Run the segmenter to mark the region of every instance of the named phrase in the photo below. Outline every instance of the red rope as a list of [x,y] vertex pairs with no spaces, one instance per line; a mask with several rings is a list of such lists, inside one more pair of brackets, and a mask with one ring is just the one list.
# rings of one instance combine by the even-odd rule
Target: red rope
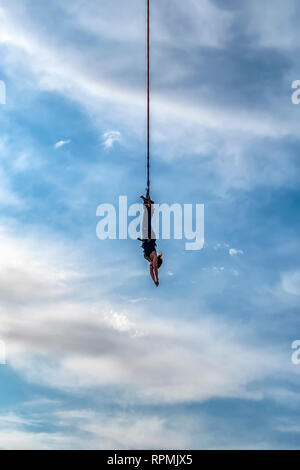
[[150,196],[150,0],[147,0],[147,196]]

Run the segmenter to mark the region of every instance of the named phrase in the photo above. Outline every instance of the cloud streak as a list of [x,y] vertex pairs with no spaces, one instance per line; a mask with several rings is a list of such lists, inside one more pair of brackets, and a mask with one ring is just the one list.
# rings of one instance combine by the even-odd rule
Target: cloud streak
[[110,131],[103,133],[103,137],[102,135],[103,140],[102,144],[105,149],[108,150],[112,148],[113,148],[114,144],[118,142],[120,142],[121,137],[121,133],[118,131]]
[[57,142],[56,142],[54,146],[55,149],[58,149],[62,147],[71,143],[71,140],[61,140]]

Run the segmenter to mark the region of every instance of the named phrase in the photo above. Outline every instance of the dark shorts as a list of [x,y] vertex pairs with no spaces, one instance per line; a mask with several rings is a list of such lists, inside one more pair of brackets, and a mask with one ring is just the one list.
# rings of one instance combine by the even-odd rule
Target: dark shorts
[[142,241],[142,247],[144,251],[144,256],[145,258],[149,258],[151,253],[154,251],[156,251],[156,240],[154,239],[147,239]]

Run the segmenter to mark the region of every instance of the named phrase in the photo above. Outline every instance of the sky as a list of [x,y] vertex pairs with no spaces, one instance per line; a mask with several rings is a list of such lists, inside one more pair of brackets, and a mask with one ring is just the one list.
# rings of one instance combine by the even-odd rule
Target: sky
[[296,0],[200,0],[151,0],[151,104],[152,196],[158,203],[203,204],[205,208],[205,245],[201,251],[186,251],[184,240],[159,240],[164,257],[158,290],[152,283],[139,243],[133,240],[98,240],[96,210],[100,203],[118,204],[119,195],[127,195],[129,204],[137,203],[145,189],[146,127],[145,91],[146,81],[146,4],[141,0],[74,0],[70,1],[0,0],[0,79],[6,84],[6,104],[0,106],[0,340],[5,343],[6,363],[0,365],[0,449],[300,449],[299,366],[292,363],[292,342],[299,339],[300,262],[299,219],[299,129],[300,107],[291,103],[292,81],[300,79],[298,24],[300,5]]

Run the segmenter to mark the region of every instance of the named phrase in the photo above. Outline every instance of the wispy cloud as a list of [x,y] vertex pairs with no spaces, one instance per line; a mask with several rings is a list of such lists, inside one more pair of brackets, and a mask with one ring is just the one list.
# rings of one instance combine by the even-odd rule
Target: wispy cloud
[[48,406],[52,412],[42,411],[40,407],[32,407],[33,414],[41,417],[41,422],[46,421],[51,423],[53,428],[51,432],[41,430],[39,421],[25,417],[24,408],[17,414],[0,415],[0,429],[1,449],[13,449],[24,450],[33,449],[37,450],[52,449],[121,449],[184,448],[188,446],[189,437],[193,424],[193,419],[185,419],[180,416],[171,420],[170,417],[162,417],[158,415],[146,416],[141,413],[120,411],[116,413],[106,412],[105,410],[95,411],[88,409],[73,409],[63,410],[50,404]]
[[[120,189],[132,188],[139,168],[142,172],[144,159],[138,160],[144,150],[145,130],[145,8],[140,0],[101,2],[96,0],[65,2],[53,0],[37,10],[29,0],[0,1],[2,51],[0,65],[9,83],[10,98],[0,120],[8,129],[7,141],[0,139],[0,204],[10,206],[5,216],[15,218],[11,232],[5,218],[0,233],[0,333],[7,341],[8,364],[28,386],[35,383],[51,387],[51,394],[62,389],[69,391],[67,412],[53,414],[59,421],[56,433],[41,432],[31,419],[19,422],[18,415],[4,415],[0,438],[3,447],[48,448],[113,446],[184,446],[193,442],[206,444],[205,435],[185,420],[192,403],[197,403],[196,409],[205,408],[204,400],[219,399],[216,407],[211,400],[209,415],[220,411],[220,400],[225,400],[224,411],[238,398],[237,414],[247,416],[240,409],[249,400],[254,420],[243,424],[244,442],[249,444],[251,431],[260,418],[260,411],[255,415],[253,400],[262,400],[267,381],[281,381],[280,407],[296,400],[286,392],[286,384],[294,381],[295,367],[289,376],[286,349],[291,328],[299,298],[299,266],[295,265],[299,249],[293,194],[285,194],[286,187],[298,188],[299,108],[290,104],[288,80],[297,78],[299,54],[289,54],[297,45],[297,2],[289,0],[280,6],[280,0],[265,0],[269,22],[261,21],[262,1],[232,2],[225,9],[220,0],[174,0],[170,18],[167,2],[153,2],[153,81],[151,135],[155,162],[153,183],[162,194],[191,201],[203,197],[208,201],[208,242],[203,252],[189,256],[173,248],[172,241],[163,241],[167,263],[162,272],[162,288],[153,295],[144,260],[131,245],[95,245],[93,211],[101,184],[101,197],[114,198]],[[108,412],[119,404],[124,410],[129,402],[140,411],[107,417],[104,403],[94,414],[85,408],[92,391],[93,397],[104,389],[109,389]],[[71,143],[70,127],[79,133],[75,157],[67,171],[55,171],[66,163],[52,153]],[[139,167],[124,164],[120,143],[130,144]],[[223,445],[232,413],[220,433],[214,428],[210,446]],[[276,324],[275,344],[269,320],[263,323],[269,301],[269,311],[283,313]],[[173,419],[166,420],[154,410],[157,405],[164,412],[173,408]],[[36,98],[47,96],[47,113],[41,113]],[[99,146],[104,152],[114,151],[114,159],[98,159]],[[82,409],[73,397],[79,390],[85,401]],[[31,120],[24,122],[29,102],[32,106]],[[274,239],[281,234],[281,250],[274,248]],[[249,249],[249,231],[253,225],[256,229]],[[52,426],[51,415],[44,416],[46,425]],[[265,217],[272,208],[279,217]],[[176,416],[179,409],[185,414],[183,422]],[[267,185],[267,198],[260,194]],[[278,26],[286,32],[283,41]],[[259,221],[261,207],[267,210]],[[249,288],[260,295],[249,296]],[[236,321],[246,314],[247,322]],[[239,442],[238,438],[231,440],[231,447]],[[287,226],[291,243],[286,243]],[[251,259],[239,255],[252,253]],[[280,205],[276,190],[280,187]]]
[[[212,63],[209,74],[199,79],[194,66],[210,59],[200,54],[184,64],[186,75],[178,81],[178,61],[170,59],[187,46],[203,44],[216,49],[224,47],[231,34],[230,26],[234,18],[233,13],[216,7],[215,3],[207,0],[200,6],[189,0],[190,7],[183,9],[180,2],[176,1],[176,11],[184,25],[184,37],[189,38],[186,43],[176,41],[174,55],[170,54],[169,37],[174,42],[176,23],[170,22],[167,28],[164,20],[164,7],[157,5],[155,13],[159,27],[157,34],[161,41],[163,64],[157,59],[156,67],[160,70],[160,88],[153,94],[152,107],[155,125],[152,134],[153,142],[159,146],[161,158],[183,157],[188,154],[197,155],[210,154],[215,156],[211,167],[226,187],[236,186],[243,187],[273,181],[288,181],[294,178],[295,172],[287,166],[286,154],[279,155],[274,165],[274,157],[270,158],[264,153],[265,171],[259,171],[255,156],[244,155],[249,145],[249,138],[277,138],[291,135],[298,136],[296,109],[290,107],[290,102],[282,108],[282,112],[274,112],[282,103],[268,98],[268,106],[239,106],[233,89],[234,108],[224,86],[230,81],[243,85],[245,81],[230,65],[233,59],[230,55],[222,56],[225,63],[229,62],[228,77],[220,90],[214,80],[216,74]],[[19,71],[20,64],[20,49],[24,51],[26,57],[21,61],[24,68],[39,88],[58,92],[80,103],[95,119],[96,125],[102,123],[119,126],[120,130],[140,136],[144,130],[142,125],[145,111],[144,80],[135,81],[140,71],[134,67],[132,61],[123,57],[121,62],[115,60],[115,53],[109,61],[105,56],[105,68],[96,66],[97,60],[90,60],[94,52],[74,45],[74,37],[69,30],[68,35],[57,36],[55,41],[50,41],[46,31],[32,26],[29,11],[23,8],[21,19],[13,7],[13,16],[8,8],[2,10],[3,28],[0,33],[0,40],[10,47],[9,67],[16,62]],[[105,8],[94,3],[90,11],[75,2],[74,7],[66,6],[66,14],[70,14],[84,35],[87,29],[96,32],[95,26],[101,23],[100,34],[98,28],[97,41],[112,37],[103,21],[105,16],[116,22],[113,35],[126,43],[128,50],[140,57],[141,51],[133,44],[144,37],[144,29],[137,22],[130,33],[115,17],[112,6]],[[143,26],[144,11],[135,0],[123,13],[129,16],[137,8]],[[118,139],[115,133],[104,140],[104,148],[110,149]],[[203,11],[211,21],[203,21]],[[68,64],[65,60],[64,46],[68,54]],[[220,100],[222,96],[228,97],[229,102]],[[170,87],[170,82],[175,81],[176,86]],[[185,84],[185,77],[192,86]],[[266,98],[262,97],[261,102],[265,104]],[[203,22],[205,27],[198,28]],[[117,2],[121,9],[122,2]],[[249,92],[244,90],[248,98]],[[246,64],[248,68],[254,65]]]
[[102,135],[103,141],[103,147],[107,150],[112,148],[116,142],[120,142],[121,137],[121,133],[118,131],[110,131],[103,133],[103,137]]
[[230,256],[235,256],[240,254],[240,255],[244,254],[243,250],[232,248],[230,248],[229,251]]
[[71,143],[71,142],[70,138],[69,140],[61,140],[55,143],[54,148],[57,149],[62,147]]
[[300,270],[294,270],[296,271],[288,272],[283,274],[281,284],[283,291],[289,294],[300,296]]
[[[136,304],[138,315],[134,318],[134,304],[131,304],[131,312],[124,311],[121,305],[114,305],[100,293],[100,297],[91,302],[80,295],[82,284],[86,289],[89,282],[82,267],[74,267],[75,251],[72,256],[73,268],[64,267],[62,260],[67,264],[68,254],[60,250],[58,240],[52,245],[49,240],[22,240],[3,231],[1,237],[1,261],[0,280],[2,337],[10,345],[8,363],[32,381],[53,387],[82,388],[86,389],[103,385],[122,387],[131,391],[136,399],[144,403],[163,402],[174,403],[189,400],[203,400],[214,397],[250,397],[245,385],[278,368],[263,360],[264,353],[245,344],[239,337],[240,333],[219,320],[215,321],[204,314],[190,326],[176,317],[171,325],[163,319],[152,317],[144,305]],[[108,279],[108,270],[104,269],[103,276]],[[10,311],[12,304],[16,314],[12,316]]]

